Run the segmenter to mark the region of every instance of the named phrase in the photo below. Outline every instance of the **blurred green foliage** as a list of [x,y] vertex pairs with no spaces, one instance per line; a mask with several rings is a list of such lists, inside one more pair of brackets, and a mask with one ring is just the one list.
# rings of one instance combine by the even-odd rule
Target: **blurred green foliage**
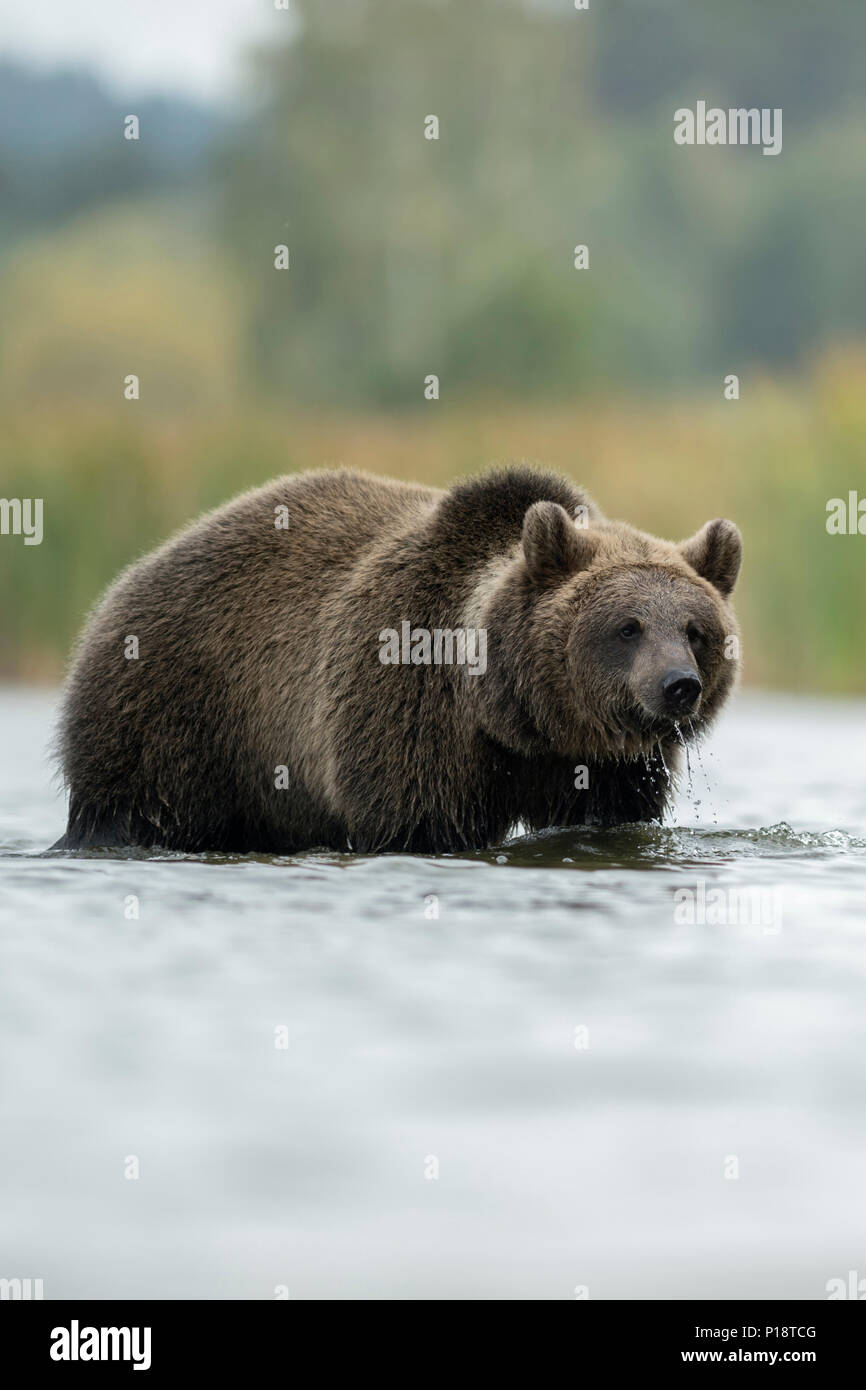
[[[103,360],[143,354],[147,370],[158,319],[173,341],[142,396],[142,410],[180,409],[203,390],[348,408],[422,404],[424,377],[439,375],[443,399],[563,399],[638,388],[658,392],[696,388],[732,370],[803,368],[837,339],[866,336],[866,87],[866,13],[860,0],[727,0],[612,0],[581,13],[564,0],[296,0],[291,38],[254,56],[244,111],[206,112],[183,102],[142,103],[142,140],[121,139],[121,107],[83,77],[24,78],[6,65],[0,78],[0,292],[3,296],[1,397],[33,396],[107,399]],[[783,152],[769,159],[756,147],[679,147],[673,142],[674,110],[701,99],[712,105],[783,108]],[[274,269],[274,247],[289,246],[291,269]],[[574,269],[574,246],[589,246],[589,270]],[[424,139],[427,116],[440,120],[439,140]],[[224,343],[221,384],[215,378],[215,342]],[[67,352],[73,326],[78,326],[78,354]],[[197,308],[189,276],[209,306]]]
[[608,514],[674,539],[684,538],[716,514],[733,517],[745,533],[745,562],[736,600],[745,636],[745,677],[748,682],[804,691],[866,692],[863,640],[866,629],[866,536],[830,536],[826,530],[826,502],[855,488],[866,499],[866,354],[855,348],[828,356],[809,380],[756,378],[741,401],[724,402],[718,392],[663,404],[645,398],[554,406],[500,405],[371,414],[240,409],[235,406],[159,418],[119,405],[113,412],[63,409],[10,415],[0,443],[0,467],[6,496],[45,498],[45,536],[41,547],[25,547],[20,537],[0,538],[0,675],[54,679],[87,609],[117,571],[204,510],[273,476],[306,468],[344,465],[440,485],[492,462],[524,456],[562,470],[588,487]]
[[[747,639],[747,679],[800,689],[866,691],[864,538],[827,536],[826,500],[866,486],[866,180],[866,14],[859,0],[727,0],[609,0],[582,13],[563,0],[300,0],[292,40],[254,55],[246,109],[209,113],[180,102],[143,106],[141,144],[121,141],[119,105],[86,80],[0,73],[0,409],[0,495],[45,498],[45,540],[39,548],[0,536],[0,674],[54,678],[87,608],[118,569],[206,507],[281,471],[341,463],[439,483],[507,457],[532,457],[589,484],[606,510],[667,536],[687,535],[711,515],[729,514],[744,528],[747,556],[740,599]],[[771,159],[755,148],[680,148],[673,143],[673,111],[701,100],[721,106],[783,107],[783,153]],[[739,374],[743,399],[723,402],[722,378]],[[123,401],[124,378],[139,375],[141,400]],[[427,374],[440,376],[441,400],[423,401]],[[274,269],[274,246],[289,246],[290,270]],[[574,270],[575,245],[589,246],[589,270]],[[428,115],[439,117],[439,141],[423,137]]]
[[[236,132],[221,168],[225,228],[248,304],[247,342],[254,379],[274,392],[338,403],[416,403],[426,373],[436,372],[449,396],[564,396],[633,384],[668,389],[759,363],[788,366],[806,361],[836,335],[866,331],[866,182],[855,173],[866,168],[866,16],[861,5],[835,0],[817,4],[612,2],[578,14],[570,0],[531,4],[506,0],[301,0],[298,40],[261,57],[255,112]],[[673,142],[673,111],[702,99],[711,105],[784,108],[782,153],[766,158],[757,147],[681,148]],[[287,243],[294,268],[285,275],[273,271],[271,246]],[[574,270],[573,249],[589,246],[590,270]],[[424,139],[424,121],[431,113],[440,119],[439,140]]]

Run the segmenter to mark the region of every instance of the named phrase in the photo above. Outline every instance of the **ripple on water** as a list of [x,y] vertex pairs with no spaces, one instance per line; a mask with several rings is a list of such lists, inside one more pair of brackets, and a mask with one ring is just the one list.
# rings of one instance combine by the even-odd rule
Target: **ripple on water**
[[[862,1179],[866,1134],[861,1059],[866,1051],[866,969],[862,906],[866,884],[864,708],[737,700],[730,725],[714,733],[710,795],[724,824],[691,825],[693,806],[680,798],[670,824],[550,830],[471,855],[362,857],[317,852],[277,857],[98,852],[39,854],[60,832],[64,813],[42,764],[51,704],[0,692],[4,777],[0,790],[0,1216],[6,1273],[37,1271],[49,1297],[267,1297],[284,1282],[294,1297],[570,1297],[579,1282],[596,1297],[823,1298],[827,1278],[857,1266],[866,1240]],[[675,896],[708,886],[787,890],[780,930],[675,920]],[[140,1155],[142,1182],[123,1181],[124,1155]],[[741,1161],[740,1181],[724,1181],[728,1155]],[[439,1181],[425,1181],[429,1156],[442,1163]],[[275,1028],[286,1027],[288,1047],[275,1047]]]
[[866,839],[841,830],[817,832],[796,831],[784,821],[756,829],[736,829],[634,825],[607,829],[587,828],[552,829],[537,834],[516,836],[495,850],[477,852],[474,857],[490,862],[518,867],[592,869],[618,867],[641,868],[686,866],[734,862],[739,859],[814,858],[864,854]]

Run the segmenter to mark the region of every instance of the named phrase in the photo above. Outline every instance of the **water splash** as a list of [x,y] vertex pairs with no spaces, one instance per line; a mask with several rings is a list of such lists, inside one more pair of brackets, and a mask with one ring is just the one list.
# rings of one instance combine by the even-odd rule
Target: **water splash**
[[658,755],[663,768],[667,785],[669,789],[673,788],[673,778],[665,760],[662,745],[660,741],[657,746]]
[[[693,722],[690,718],[688,723],[697,762],[706,790],[706,797],[711,812],[713,824],[718,825],[719,821],[718,809],[715,803],[715,791],[703,758],[705,742],[705,736],[695,730]],[[706,748],[708,759],[713,756],[711,749]],[[700,801],[696,801],[695,805],[700,805]]]
[[[696,789],[690,754],[690,745],[683,733],[679,721],[674,721],[674,728],[677,740],[684,751],[686,766],[686,793],[693,806],[698,822],[702,819],[700,808],[702,803],[700,798],[696,795]],[[694,737],[694,728],[690,719],[689,726],[693,739]]]

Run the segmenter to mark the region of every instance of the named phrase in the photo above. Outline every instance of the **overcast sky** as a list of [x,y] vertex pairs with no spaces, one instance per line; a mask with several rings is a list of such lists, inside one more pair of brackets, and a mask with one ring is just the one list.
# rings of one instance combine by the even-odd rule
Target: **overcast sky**
[[291,11],[275,10],[273,0],[29,0],[0,0],[0,57],[25,59],[48,68],[64,65],[84,65],[97,72],[117,91],[170,91],[203,98],[216,98],[232,94],[242,71],[240,59],[251,40],[286,34],[294,23]]

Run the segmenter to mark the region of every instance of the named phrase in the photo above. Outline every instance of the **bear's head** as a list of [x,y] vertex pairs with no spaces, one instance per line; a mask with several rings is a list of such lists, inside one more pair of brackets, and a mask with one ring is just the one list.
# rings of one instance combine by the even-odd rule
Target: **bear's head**
[[480,616],[488,630],[488,672],[476,685],[483,727],[505,745],[527,753],[542,751],[605,758],[633,757],[700,735],[719,709],[737,678],[740,634],[729,602],[741,562],[741,535],[732,521],[711,520],[688,540],[674,545],[589,511],[589,525],[581,528],[561,505],[541,500],[525,513],[521,545],[496,575],[487,576]]

